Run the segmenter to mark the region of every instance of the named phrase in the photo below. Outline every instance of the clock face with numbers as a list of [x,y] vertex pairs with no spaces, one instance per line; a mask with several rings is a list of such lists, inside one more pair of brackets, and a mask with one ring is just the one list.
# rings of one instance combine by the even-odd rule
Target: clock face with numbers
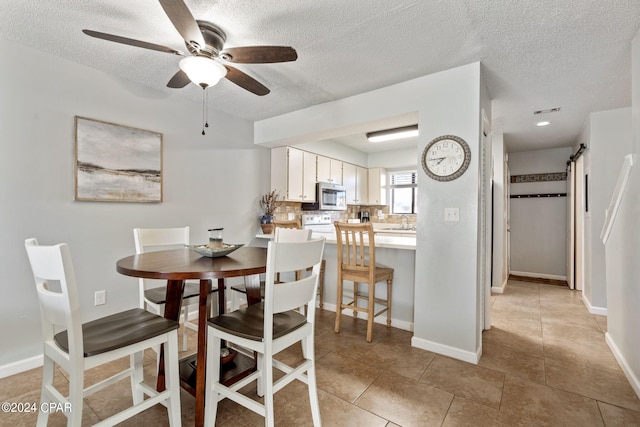
[[471,154],[469,147],[463,139],[452,135],[446,135],[434,139],[427,145],[423,152],[422,159],[422,166],[426,174],[433,179],[439,181],[451,181],[461,176],[469,166]]

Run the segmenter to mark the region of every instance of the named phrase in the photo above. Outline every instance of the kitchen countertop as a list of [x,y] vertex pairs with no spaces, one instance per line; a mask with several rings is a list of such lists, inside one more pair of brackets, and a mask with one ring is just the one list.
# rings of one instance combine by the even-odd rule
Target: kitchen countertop
[[[380,235],[376,235],[375,238],[376,247],[409,250],[415,251],[416,245],[416,238],[414,237]],[[324,233],[318,232],[313,232],[312,237],[326,237],[326,243],[332,244],[336,244],[336,239],[335,232],[328,232]],[[257,234],[255,237],[265,239],[273,239],[273,234]],[[397,234],[404,233],[411,230],[397,230]],[[379,231],[383,231],[386,233],[391,230],[376,230]]]

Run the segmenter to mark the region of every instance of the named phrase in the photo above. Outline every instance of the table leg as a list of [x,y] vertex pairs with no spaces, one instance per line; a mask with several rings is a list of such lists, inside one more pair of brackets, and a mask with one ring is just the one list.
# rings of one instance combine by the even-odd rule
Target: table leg
[[[168,280],[167,283],[166,299],[164,315],[165,318],[178,321],[180,313],[182,301],[182,296],[184,288],[184,281],[178,280]],[[165,376],[164,353],[164,345],[160,345],[160,350],[157,383],[157,391],[165,391]]]
[[197,363],[196,378],[196,392],[195,397],[196,401],[195,416],[195,426],[204,426],[206,371],[206,341],[207,319],[209,315],[208,301],[209,291],[211,284],[211,280],[200,280],[199,306],[198,327]]

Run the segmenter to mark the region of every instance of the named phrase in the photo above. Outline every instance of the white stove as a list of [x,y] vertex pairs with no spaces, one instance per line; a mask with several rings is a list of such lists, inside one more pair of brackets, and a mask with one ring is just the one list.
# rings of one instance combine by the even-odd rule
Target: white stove
[[316,232],[335,232],[335,227],[333,224],[334,220],[332,219],[331,215],[325,214],[303,214],[301,224],[303,229],[310,229]]

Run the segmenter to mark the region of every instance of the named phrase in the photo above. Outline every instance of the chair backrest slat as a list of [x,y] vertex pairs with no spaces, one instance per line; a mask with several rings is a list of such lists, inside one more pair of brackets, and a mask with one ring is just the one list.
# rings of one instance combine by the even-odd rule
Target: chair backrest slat
[[[190,230],[189,225],[184,227],[168,228],[134,228],[133,231],[136,254],[141,254],[153,250],[166,249],[170,247],[188,245]],[[164,286],[167,282],[156,280],[139,278],[139,308],[145,308],[145,303],[144,292],[149,289]]]
[[134,228],[134,239],[136,251],[137,254],[144,253],[147,248],[165,246],[188,245],[190,228],[187,225],[186,227],[170,228],[156,228],[152,229],[138,228]]
[[[268,247],[265,293],[265,338],[267,338],[267,332],[272,327],[271,323],[273,314],[296,309],[308,303],[307,320],[313,321],[318,280],[325,242],[325,238],[320,239],[285,243],[276,241],[269,242]],[[284,283],[276,283],[276,273],[303,270],[313,266],[311,275]]]
[[[35,238],[25,240],[25,246],[33,274],[40,305],[42,330],[44,341],[52,340],[54,335],[61,329],[66,330],[69,338],[69,356],[74,357],[82,357],[83,352],[80,307],[74,270],[68,245],[64,243],[51,246],[40,246]],[[59,283],[60,288],[59,292],[52,290],[49,285],[55,282]]]
[[276,228],[286,228],[297,229],[301,229],[301,224],[299,220],[298,219],[288,220],[278,220],[274,219],[272,222]]
[[373,227],[370,223],[351,224],[347,223],[335,222],[339,269],[363,272],[368,272],[372,275],[375,268],[375,241]]

